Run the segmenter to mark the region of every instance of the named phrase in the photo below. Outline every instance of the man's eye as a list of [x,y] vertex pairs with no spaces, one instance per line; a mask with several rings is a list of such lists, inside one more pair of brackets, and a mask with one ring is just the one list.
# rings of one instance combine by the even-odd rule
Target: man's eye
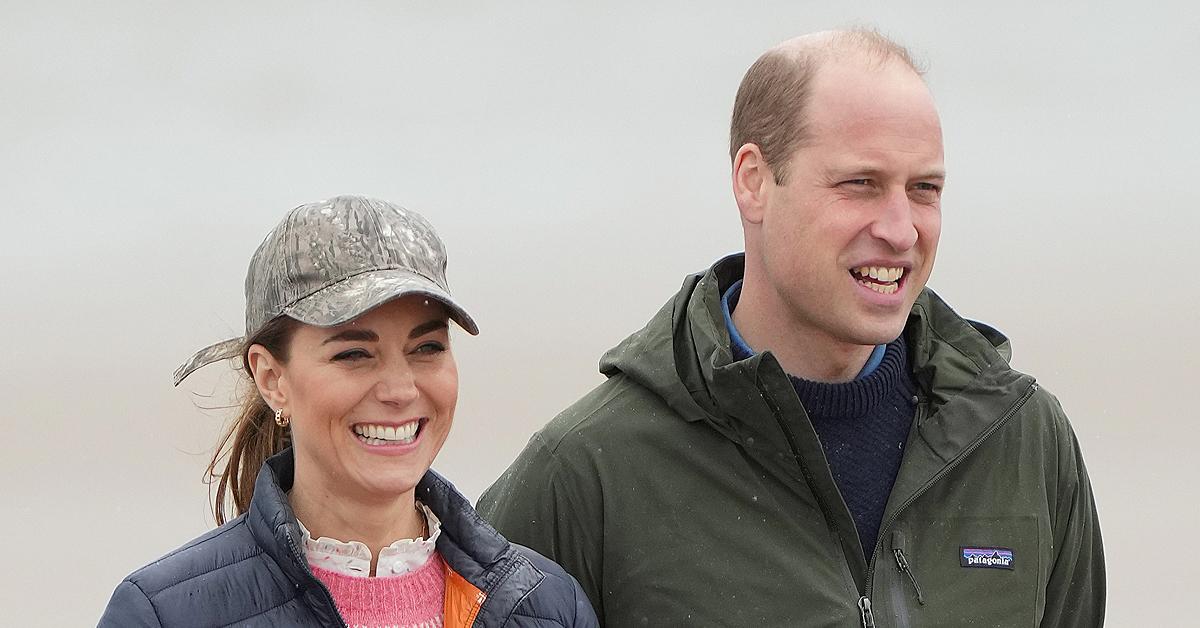
[[870,179],[853,179],[842,182],[843,185],[863,186],[870,185],[871,181]]
[[362,349],[353,349],[337,353],[333,358],[334,361],[355,361],[370,358],[371,356],[368,352]]
[[915,183],[914,188],[924,191],[939,192],[941,191],[941,186],[933,183],[925,182],[920,182],[916,184]]

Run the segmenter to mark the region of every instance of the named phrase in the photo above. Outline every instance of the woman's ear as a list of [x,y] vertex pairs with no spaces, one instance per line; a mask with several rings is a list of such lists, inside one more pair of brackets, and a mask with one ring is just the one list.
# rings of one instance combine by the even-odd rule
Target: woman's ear
[[247,351],[247,360],[255,385],[263,399],[274,409],[285,408],[287,400],[282,386],[283,366],[263,345],[253,344]]

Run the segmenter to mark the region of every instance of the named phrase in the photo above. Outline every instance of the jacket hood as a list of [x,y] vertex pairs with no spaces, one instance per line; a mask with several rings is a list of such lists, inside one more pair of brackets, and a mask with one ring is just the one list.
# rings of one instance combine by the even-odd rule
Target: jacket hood
[[[721,296],[728,287],[744,276],[744,253],[724,257],[706,271],[688,276],[675,296],[643,327],[602,356],[599,370],[608,377],[622,374],[655,393],[687,421],[705,421],[734,440],[741,440],[738,417],[762,402],[760,388],[755,384],[767,376],[786,376],[769,350],[742,361],[734,361],[721,307]],[[904,331],[909,347],[916,382],[935,406],[948,401],[973,382],[982,372],[998,367],[1005,369],[1011,353],[1007,337],[987,325],[964,320],[927,287],[914,304]]]

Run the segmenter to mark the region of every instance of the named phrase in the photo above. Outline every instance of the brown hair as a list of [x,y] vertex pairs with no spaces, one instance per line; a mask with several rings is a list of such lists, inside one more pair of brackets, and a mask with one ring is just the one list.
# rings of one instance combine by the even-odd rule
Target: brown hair
[[[206,482],[216,484],[213,511],[217,525],[221,525],[231,518],[247,511],[254,491],[254,482],[265,460],[290,445],[290,431],[275,424],[274,412],[261,396],[255,386],[246,353],[250,346],[257,344],[265,348],[278,360],[286,363],[291,339],[298,325],[296,320],[281,315],[268,322],[242,346],[243,368],[249,379],[243,393],[237,418],[226,428],[219,440],[206,472]],[[227,515],[229,505],[232,505],[232,516]]]
[[881,66],[889,61],[898,60],[918,74],[922,74],[908,51],[902,46],[876,31],[864,28],[810,35],[785,42],[761,55],[745,74],[736,95],[731,122],[730,141],[730,156],[732,161],[743,144],[751,143],[758,146],[767,165],[771,167],[777,184],[784,184],[788,161],[792,155],[809,137],[805,108],[811,98],[811,84],[822,61],[855,53]]

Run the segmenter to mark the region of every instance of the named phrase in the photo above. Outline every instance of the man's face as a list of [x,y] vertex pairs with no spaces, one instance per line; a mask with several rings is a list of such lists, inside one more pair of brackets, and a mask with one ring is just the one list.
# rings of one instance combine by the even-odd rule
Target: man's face
[[766,183],[761,231],[761,258],[765,275],[787,319],[807,332],[841,344],[872,345],[890,342],[901,333],[911,307],[928,280],[934,261],[941,227],[940,196],[944,179],[943,148],[939,118],[924,81],[905,67],[891,62],[879,69],[860,62],[830,62],[817,72],[808,109],[811,137],[788,161],[784,185]]

